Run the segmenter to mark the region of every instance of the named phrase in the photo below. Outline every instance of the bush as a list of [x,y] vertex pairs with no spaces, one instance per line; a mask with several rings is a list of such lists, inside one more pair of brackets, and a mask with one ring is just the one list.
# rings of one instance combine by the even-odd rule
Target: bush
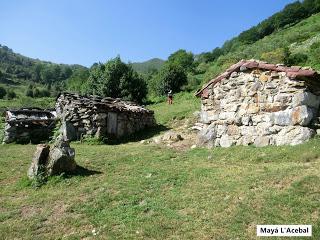
[[[45,89],[41,89],[35,88],[33,91],[33,97],[38,98],[46,97],[50,97],[50,93],[49,90]],[[27,93],[29,91],[28,89]],[[31,96],[31,93],[30,94]]]
[[282,48],[277,48],[279,49],[275,49],[274,51],[262,53],[261,57],[261,61],[262,60],[266,61],[270,63],[275,63],[275,64],[279,63],[283,63],[285,62],[286,54],[285,50]]
[[41,94],[39,89],[37,88],[36,87],[33,91],[33,95],[35,98],[39,98]]
[[287,64],[292,66],[293,65],[305,65],[305,63],[306,63],[308,59],[308,55],[301,53],[295,53],[297,54],[292,54],[288,57],[287,62]]
[[27,89],[26,94],[26,96],[34,98],[32,97],[34,97],[33,92],[33,90],[31,89]]
[[6,88],[0,87],[0,99],[3,99],[4,97],[7,93],[8,92],[4,89]]
[[11,89],[10,88],[7,92],[7,99],[9,100],[13,99],[17,97],[16,93]]

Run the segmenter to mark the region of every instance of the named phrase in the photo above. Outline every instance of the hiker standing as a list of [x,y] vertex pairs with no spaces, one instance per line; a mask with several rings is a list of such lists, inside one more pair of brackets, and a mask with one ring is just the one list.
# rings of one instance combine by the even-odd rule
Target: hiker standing
[[172,90],[169,90],[168,95],[168,104],[173,104],[173,97]]

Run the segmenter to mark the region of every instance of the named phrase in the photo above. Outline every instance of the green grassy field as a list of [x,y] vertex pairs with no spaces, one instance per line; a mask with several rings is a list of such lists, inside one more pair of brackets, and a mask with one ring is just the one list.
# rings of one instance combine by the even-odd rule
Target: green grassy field
[[32,187],[26,178],[26,174],[35,145],[12,145],[0,146],[0,183],[1,187],[0,194],[1,203],[0,220],[1,239],[76,239],[96,237],[100,239],[255,239],[255,224],[312,224],[314,229],[313,238],[318,240],[320,236],[319,206],[320,193],[319,178],[320,171],[319,148],[320,139],[315,139],[305,144],[294,147],[268,147],[264,148],[244,147],[233,147],[229,149],[197,149],[180,152],[170,149],[137,143],[130,143],[112,146],[104,145],[96,146],[81,144],[73,144],[77,154],[76,159],[78,164],[89,170],[75,176],[60,176],[51,178],[47,184],[37,189]]
[[[320,207],[320,139],[316,138],[302,145],[292,146],[256,148],[252,147],[239,147],[207,149],[191,149],[180,151],[156,145],[134,142],[115,145],[93,145],[72,143],[76,150],[76,161],[83,169],[73,176],[63,175],[50,178],[46,184],[37,188],[27,179],[26,175],[35,146],[10,144],[0,146],[0,239],[256,239],[256,224],[313,224],[313,239],[319,239],[320,235],[319,211]],[[195,110],[199,110],[199,101],[190,94],[175,95],[175,104],[170,106],[163,102],[148,106],[155,111],[158,122],[170,127],[173,122],[183,118],[190,118]]]
[[177,120],[181,120],[185,118],[189,118],[192,117],[192,113],[200,110],[200,99],[195,97],[193,93],[189,93],[181,92],[182,93],[175,94],[173,100],[174,104],[172,105],[168,105],[166,101],[165,101],[147,106],[149,109],[154,110],[156,119],[158,124],[161,124],[169,126],[171,125],[173,121]]

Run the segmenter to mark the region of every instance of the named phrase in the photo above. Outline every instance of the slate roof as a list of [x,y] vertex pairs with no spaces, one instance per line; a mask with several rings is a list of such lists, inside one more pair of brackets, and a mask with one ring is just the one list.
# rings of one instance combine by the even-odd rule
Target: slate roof
[[285,72],[287,77],[291,78],[292,79],[297,79],[303,77],[310,78],[314,78],[320,75],[319,74],[319,73],[314,70],[310,69],[306,69],[299,66],[292,66],[290,67],[279,64],[271,64],[264,62],[256,60],[242,60],[237,63],[233,65],[229,68],[223,73],[217,77],[211,80],[195,93],[195,96],[200,96],[204,90],[208,88],[210,85],[214,85],[224,79],[228,78],[233,72],[244,71],[248,69],[258,69],[274,71],[279,72]]
[[103,97],[96,96],[92,95],[82,95],[71,93],[65,92],[60,94],[57,98],[57,104],[61,103],[64,105],[69,105],[67,104],[75,105],[79,107],[89,107],[98,109],[102,109],[110,111],[121,112],[131,112],[140,113],[153,114],[153,111],[145,108],[143,106],[139,105],[134,102],[130,101],[125,101],[119,98]]

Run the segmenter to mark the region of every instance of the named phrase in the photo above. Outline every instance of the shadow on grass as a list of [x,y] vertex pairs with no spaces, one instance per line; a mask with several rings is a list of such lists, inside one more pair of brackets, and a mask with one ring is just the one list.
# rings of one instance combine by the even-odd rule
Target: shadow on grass
[[146,128],[131,135],[120,139],[109,139],[105,141],[106,144],[113,145],[122,144],[130,142],[137,142],[143,140],[148,139],[164,131],[170,130],[171,129],[163,125],[157,125],[153,127]]
[[71,172],[64,172],[59,175],[46,176],[42,174],[37,175],[34,179],[30,179],[26,176],[22,177],[17,183],[16,186],[18,189],[22,189],[27,187],[38,188],[48,184],[50,185],[54,185],[58,183],[66,182],[68,182],[64,180],[70,179],[74,177],[86,177],[98,174],[102,174],[104,172],[93,170],[91,170],[77,165],[75,171]]
[[102,173],[101,171],[91,170],[78,165],[77,166],[74,172],[69,172],[64,174],[64,178],[69,178],[75,176],[79,176],[83,177],[88,176],[99,174],[103,174]]

